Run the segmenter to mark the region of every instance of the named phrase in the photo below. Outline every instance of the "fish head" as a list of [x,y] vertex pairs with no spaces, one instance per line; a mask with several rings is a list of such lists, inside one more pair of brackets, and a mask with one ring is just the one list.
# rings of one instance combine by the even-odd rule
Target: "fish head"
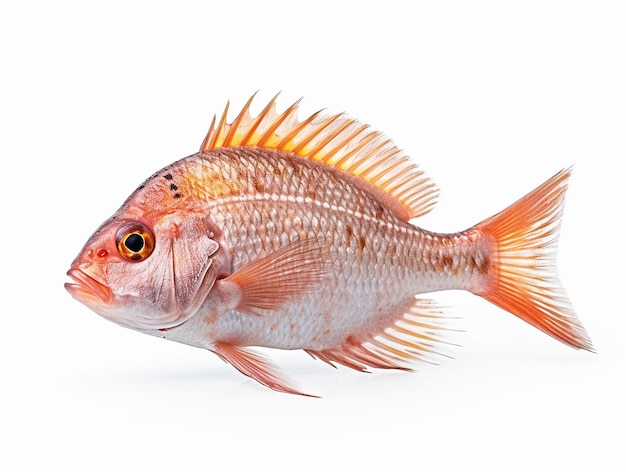
[[74,281],[64,286],[72,296],[98,314],[120,325],[139,330],[166,329],[180,325],[192,317],[208,295],[217,277],[224,258],[224,252],[215,238],[214,226],[201,215],[181,215],[172,213],[158,216],[130,218],[117,215],[105,222],[90,238],[72,264],[67,274]]

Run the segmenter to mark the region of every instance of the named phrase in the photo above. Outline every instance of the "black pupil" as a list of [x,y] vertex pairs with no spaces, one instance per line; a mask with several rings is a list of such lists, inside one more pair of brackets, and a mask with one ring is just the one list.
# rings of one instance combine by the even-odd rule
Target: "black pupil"
[[140,235],[135,233],[128,236],[125,241],[124,244],[128,250],[136,253],[141,251],[144,246],[144,238]]

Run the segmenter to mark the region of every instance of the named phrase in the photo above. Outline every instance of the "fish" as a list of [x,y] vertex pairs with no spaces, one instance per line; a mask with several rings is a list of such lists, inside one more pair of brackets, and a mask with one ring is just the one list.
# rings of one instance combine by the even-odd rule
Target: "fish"
[[570,347],[594,352],[592,343],[573,308],[556,272],[556,251],[567,186],[573,168],[563,169],[507,208],[468,229],[453,233],[437,233],[419,227],[413,222],[433,209],[439,192],[432,180],[385,135],[344,113],[328,114],[323,109],[303,119],[297,118],[301,99],[279,112],[277,95],[255,116],[250,112],[255,93],[232,121],[228,122],[229,101],[219,119],[215,115],[199,152],[179,160],[153,174],[131,194],[119,209],[94,232],[70,266],[66,291],[94,312],[123,327],[210,351],[248,377],[277,392],[308,396],[267,357],[249,347],[301,350],[334,367],[342,366],[364,372],[374,369],[413,370],[415,364],[441,354],[446,342],[445,310],[425,294],[446,290],[466,290],[492,303]]

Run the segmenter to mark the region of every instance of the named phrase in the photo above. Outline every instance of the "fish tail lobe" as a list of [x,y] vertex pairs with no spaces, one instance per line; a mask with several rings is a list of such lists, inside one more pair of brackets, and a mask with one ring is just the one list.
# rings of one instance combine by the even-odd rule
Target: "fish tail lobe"
[[489,274],[481,288],[475,293],[513,314],[556,339],[573,348],[593,351],[593,346],[587,333],[577,317],[556,273],[556,249],[566,189],[572,168],[563,170],[501,212],[475,226],[490,242],[490,263]]

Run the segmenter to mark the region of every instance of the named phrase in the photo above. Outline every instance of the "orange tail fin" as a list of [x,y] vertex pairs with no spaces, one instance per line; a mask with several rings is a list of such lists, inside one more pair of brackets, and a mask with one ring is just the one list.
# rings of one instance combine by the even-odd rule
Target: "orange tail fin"
[[585,330],[576,316],[567,296],[556,275],[556,246],[563,208],[564,197],[571,168],[562,171],[500,213],[478,224],[476,228],[493,239],[491,275],[484,289],[477,294],[506,310],[558,340],[574,348],[594,351],[591,342]]

